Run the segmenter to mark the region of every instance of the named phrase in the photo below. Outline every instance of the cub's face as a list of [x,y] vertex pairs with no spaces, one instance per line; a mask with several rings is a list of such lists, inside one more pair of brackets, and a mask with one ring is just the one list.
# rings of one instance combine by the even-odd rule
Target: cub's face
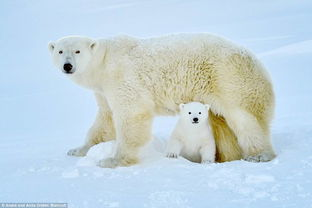
[[180,104],[180,119],[184,119],[182,120],[185,121],[193,125],[197,125],[207,121],[208,115],[208,111],[210,107],[208,104],[204,104],[197,102],[193,102],[185,104]]
[[86,70],[88,65],[91,61],[94,50],[97,45],[96,41],[87,38],[81,37],[66,37],[54,42],[49,43],[49,49],[51,53],[54,65],[58,68],[63,72],[68,75],[81,73]]

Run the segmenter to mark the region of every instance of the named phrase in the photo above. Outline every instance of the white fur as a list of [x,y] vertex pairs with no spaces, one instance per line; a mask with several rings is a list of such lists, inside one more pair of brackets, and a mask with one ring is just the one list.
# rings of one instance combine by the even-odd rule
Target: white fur
[[[167,157],[171,157],[175,158],[180,155],[191,161],[195,162],[208,163],[215,162],[215,158],[216,150],[215,142],[210,125],[209,126],[208,117],[209,105],[205,105],[198,102],[194,102],[186,104],[180,104],[180,116],[176,126],[168,143],[167,154],[166,152]],[[198,123],[194,123],[194,118],[198,118]]]
[[[86,142],[82,147],[70,151],[68,155],[83,156],[92,145],[117,138],[117,144],[115,156],[104,161],[100,165],[106,167],[126,166],[138,163],[138,150],[151,139],[152,122],[155,115],[171,115],[179,112],[179,103],[186,103],[194,101],[208,103],[211,107],[210,116],[218,150],[218,161],[229,161],[244,158],[253,161],[264,161],[274,158],[274,152],[271,145],[269,126],[273,115],[274,105],[274,95],[271,83],[264,68],[250,52],[220,37],[208,34],[186,34],[148,39],[138,39],[130,37],[120,37],[94,40],[86,37],[66,37],[49,44],[49,48],[55,65],[62,71],[65,63],[70,63],[72,67],[72,73],[66,75],[72,80],[78,84],[94,91],[99,108],[98,115],[87,136]],[[75,52],[79,50],[79,55]]]

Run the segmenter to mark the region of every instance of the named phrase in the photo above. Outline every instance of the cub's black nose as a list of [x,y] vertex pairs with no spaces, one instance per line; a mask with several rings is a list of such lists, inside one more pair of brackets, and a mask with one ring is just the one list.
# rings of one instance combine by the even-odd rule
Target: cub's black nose
[[196,117],[194,118],[193,119],[194,122],[198,122],[198,118]]
[[66,73],[70,73],[70,71],[71,71],[73,67],[70,63],[65,63],[67,64],[64,64],[63,68]]

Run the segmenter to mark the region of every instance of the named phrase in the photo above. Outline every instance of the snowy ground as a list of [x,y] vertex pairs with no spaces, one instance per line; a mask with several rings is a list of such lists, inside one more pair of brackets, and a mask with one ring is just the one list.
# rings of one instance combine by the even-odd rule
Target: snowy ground
[[[232,1],[142,0],[92,1],[72,0],[67,1],[1,0],[0,5],[0,117],[0,202],[68,202],[70,207],[86,207],[90,208],[109,207],[156,207],[312,207],[312,67],[312,2],[302,1],[278,0],[250,1],[246,0]],[[95,116],[96,108],[92,93],[73,84],[52,66],[47,47],[47,42],[72,33],[94,37],[105,37],[118,34],[125,34],[143,37],[154,36],[178,32],[210,32],[223,35],[254,51],[266,66],[273,79],[277,98],[276,116],[272,128],[272,138],[278,157],[269,163],[250,163],[243,161],[206,165],[195,164],[182,159],[170,160],[156,153],[150,154],[142,164],[128,168],[102,169],[95,166],[96,161],[109,153],[111,143],[96,145],[85,158],[75,158],[66,156],[67,150],[82,143],[87,130]],[[158,142],[163,142],[168,138],[175,122],[175,118],[157,118],[154,125],[154,134]],[[153,145],[161,148],[160,143]]]

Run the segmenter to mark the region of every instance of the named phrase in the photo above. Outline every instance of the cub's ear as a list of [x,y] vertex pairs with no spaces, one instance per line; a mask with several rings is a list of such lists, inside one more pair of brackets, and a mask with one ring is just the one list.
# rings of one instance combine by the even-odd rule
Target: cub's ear
[[209,110],[210,109],[210,105],[209,104],[205,104],[206,109]]
[[51,53],[52,53],[55,47],[55,43],[53,42],[49,42],[48,44],[48,48]]
[[183,103],[179,105],[179,109],[182,110],[183,109],[185,104],[183,104]]
[[95,40],[91,41],[91,42],[89,46],[92,51],[96,49],[98,45],[98,42]]

